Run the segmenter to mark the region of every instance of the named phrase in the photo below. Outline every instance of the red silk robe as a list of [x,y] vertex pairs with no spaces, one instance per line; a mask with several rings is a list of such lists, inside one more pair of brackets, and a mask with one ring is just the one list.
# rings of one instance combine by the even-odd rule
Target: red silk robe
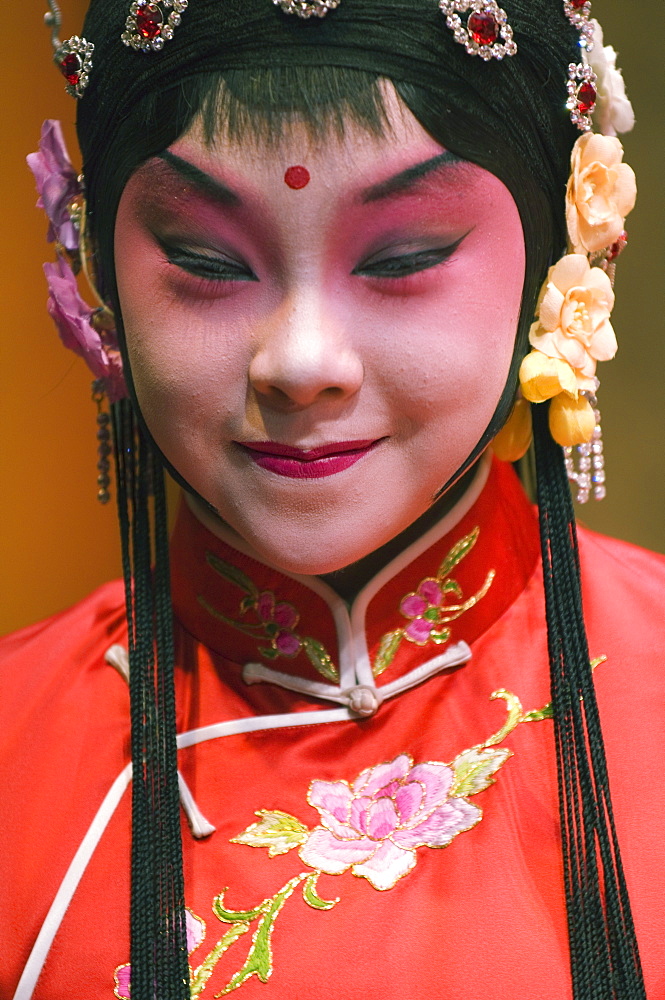
[[[192,994],[208,1000],[238,989],[241,1000],[358,998],[364,1000],[567,1000],[571,996],[552,725],[547,715],[548,669],[537,521],[510,468],[496,462],[480,495],[456,524],[450,515],[374,578],[349,609],[319,580],[284,575],[208,533],[183,505],[172,541],[180,773],[183,780],[183,840]],[[104,655],[114,644],[126,645],[122,584],[115,581],[74,608],[2,641],[0,753],[4,820],[1,827],[0,998],[107,1000],[129,996],[129,871],[130,843],[129,702],[126,680]],[[663,750],[665,733],[665,559],[584,531],[580,532],[584,604],[592,658],[606,657],[594,674],[604,732],[617,825],[650,1000],[665,999],[665,867]]]

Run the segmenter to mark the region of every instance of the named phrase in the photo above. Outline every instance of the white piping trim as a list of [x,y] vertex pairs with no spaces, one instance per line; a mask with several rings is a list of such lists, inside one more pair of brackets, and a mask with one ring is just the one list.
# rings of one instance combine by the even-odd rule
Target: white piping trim
[[[491,456],[488,452],[479,459],[477,471],[470,486],[457,503],[434,525],[401,552],[378,572],[358,594],[351,608],[351,631],[356,649],[356,671],[360,685],[370,685],[373,681],[373,674],[366,643],[365,621],[368,605],[380,589],[406,566],[411,563],[454,527],[469,511],[480,495],[486,484],[491,467]],[[380,685],[379,690],[383,691],[386,685]]]
[[[69,905],[92,856],[131,779],[132,766],[129,762],[113,783],[75,854],[45,919],[19,981],[13,1000],[31,1000],[51,947]],[[266,729],[350,720],[356,718],[347,708],[237,719],[181,733],[177,738],[177,747],[181,749],[224,736]],[[191,796],[184,780],[179,776],[181,799],[184,786]]]
[[475,503],[486,484],[491,468],[491,455],[488,449],[477,463],[477,471],[469,487],[460,499],[443,517],[380,570],[358,593],[349,612],[346,604],[331,587],[318,577],[291,573],[260,557],[253,548],[224,524],[215,520],[208,511],[195,508],[193,499],[185,492],[185,500],[193,515],[215,536],[233,548],[256,561],[305,586],[323,599],[333,615],[338,634],[340,688],[345,689],[359,686],[376,687],[366,642],[365,619],[368,604],[382,586],[455,526]]
[[226,736],[265,730],[313,725],[313,724],[352,720],[356,718],[347,708],[288,713],[265,716],[247,717],[214,724],[185,732],[177,735],[177,748],[183,749],[205,741]]
[[132,766],[130,762],[115,780],[100,807],[72,860],[38,935],[15,992],[13,1000],[31,1000],[33,993],[54,939],[73,896],[86,869],[90,859],[131,779]]

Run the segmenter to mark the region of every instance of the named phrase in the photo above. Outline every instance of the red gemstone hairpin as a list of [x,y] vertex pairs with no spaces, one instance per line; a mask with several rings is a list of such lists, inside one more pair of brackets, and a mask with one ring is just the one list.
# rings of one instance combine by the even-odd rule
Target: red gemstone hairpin
[[[517,46],[513,39],[513,33],[504,10],[498,6],[496,0],[439,0],[439,6],[446,19],[446,24],[453,32],[455,41],[464,45],[469,54],[476,55],[487,61],[493,58],[499,60],[516,54]],[[465,22],[461,17],[469,12]]]
[[61,24],[61,14],[59,6],[56,0],[47,0],[49,9],[44,16],[44,22],[51,31],[54,54],[53,59],[66,81],[66,90],[72,97],[81,98],[89,81],[89,75],[92,68],[92,57],[94,50],[94,44],[81,37],[75,35],[63,42],[59,39],[58,34]]
[[151,0],[135,0],[131,4],[121,38],[124,44],[134,49],[147,52],[161,50],[165,42],[171,40],[175,29],[181,23],[181,16],[188,6],[188,0],[160,0],[156,3]]
[[579,31],[580,36],[581,62],[569,64],[567,85],[568,95],[566,106],[570,112],[572,122],[582,131],[589,131],[592,127],[591,117],[595,107],[597,96],[597,77],[587,59],[587,53],[593,49],[593,39],[594,27],[590,18],[591,8],[590,0],[563,0],[564,13],[572,25]]

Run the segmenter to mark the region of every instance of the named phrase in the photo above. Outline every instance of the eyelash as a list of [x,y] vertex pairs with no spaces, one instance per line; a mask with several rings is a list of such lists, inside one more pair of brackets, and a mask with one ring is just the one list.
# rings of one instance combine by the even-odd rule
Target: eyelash
[[462,237],[453,243],[444,247],[421,250],[406,254],[388,257],[358,266],[351,273],[374,278],[399,279],[434,267],[450,258],[460,245],[464,237]]
[[198,278],[208,282],[255,281],[258,280],[251,270],[242,264],[221,258],[200,254],[184,249],[161,244],[162,249],[169,263]]
[[[415,251],[411,253],[387,257],[357,266],[351,274],[378,279],[396,280],[430,269],[449,259],[465,237],[461,238],[445,247]],[[259,281],[250,269],[239,263],[167,245],[162,243],[161,247],[169,263],[205,282]]]

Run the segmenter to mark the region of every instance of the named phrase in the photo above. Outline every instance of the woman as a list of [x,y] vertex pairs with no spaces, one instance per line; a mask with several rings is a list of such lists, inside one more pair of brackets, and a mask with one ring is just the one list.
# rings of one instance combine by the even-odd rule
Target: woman
[[[190,8],[97,0],[79,38],[58,47],[57,59],[77,97],[87,205],[59,219],[60,259],[50,274],[53,318],[89,360],[111,398],[128,612],[114,584],[55,621],[6,642],[10,801],[21,820],[4,847],[14,879],[6,937],[16,940],[2,989],[15,998],[61,996],[75,984],[91,996],[265,995],[459,997],[641,997],[663,993],[662,920],[652,920],[664,868],[657,823],[644,821],[663,793],[643,766],[658,753],[660,727],[643,706],[661,695],[663,563],[634,549],[584,536],[580,553],[590,654],[582,621],[577,549],[560,442],[599,444],[592,403],[596,361],[612,355],[610,263],[635,192],[616,145],[587,133],[592,77],[579,52],[588,17],[577,5],[515,2],[505,16],[495,5],[342,4],[310,17],[307,5],[193,3]],[[524,395],[534,400],[540,529],[508,465],[490,461],[485,450],[511,413],[519,371]],[[93,248],[103,308],[76,316],[66,258]],[[601,146],[612,216],[590,222],[581,179]],[[161,476],[165,463],[188,493],[172,540],[170,586]],[[513,458],[524,431],[523,400],[494,448]],[[598,693],[613,792],[611,801],[594,687]],[[26,747],[25,729],[38,721],[40,739]],[[567,217],[563,200],[574,146]],[[545,559],[543,604],[538,549]]]

